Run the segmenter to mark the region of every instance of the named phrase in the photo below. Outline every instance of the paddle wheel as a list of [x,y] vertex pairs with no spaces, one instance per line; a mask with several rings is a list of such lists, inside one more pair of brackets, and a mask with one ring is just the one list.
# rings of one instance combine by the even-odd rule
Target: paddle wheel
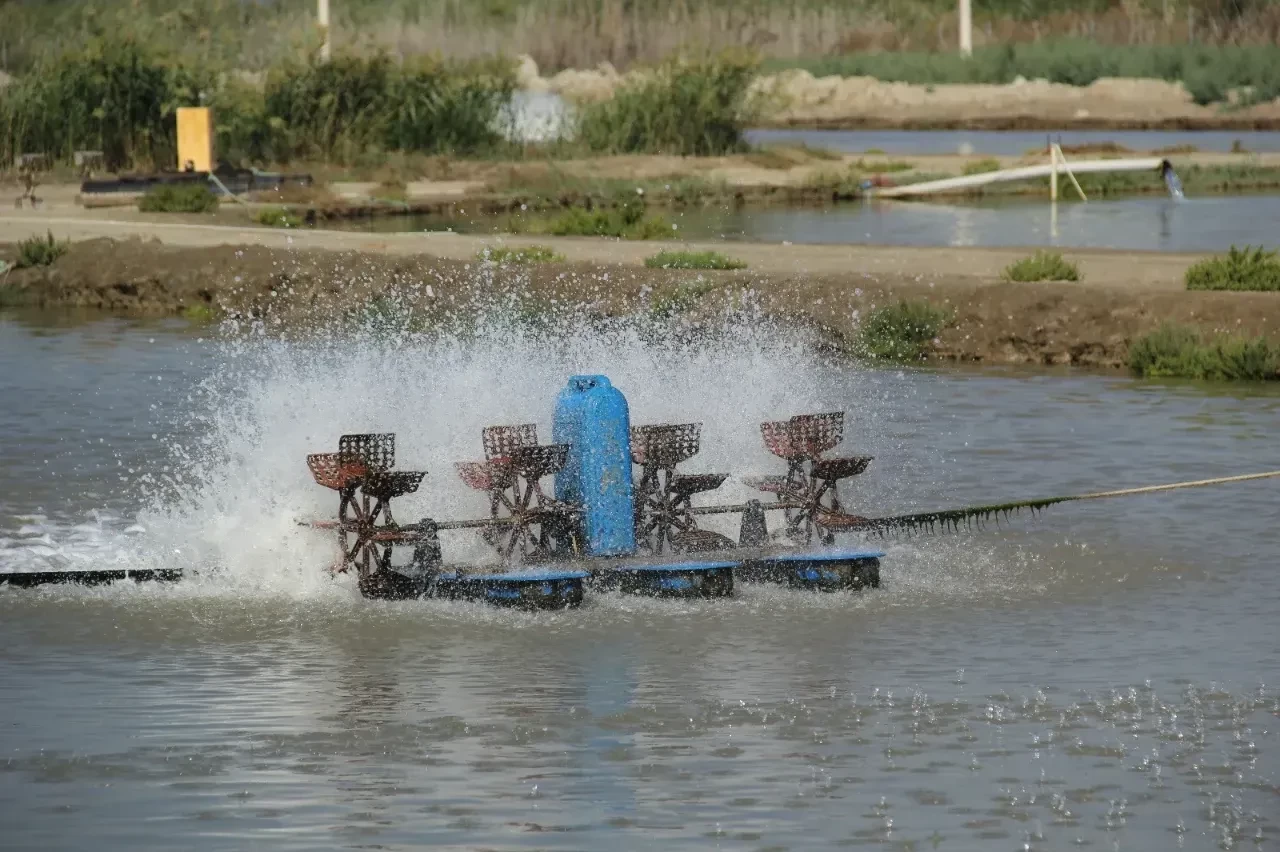
[[339,437],[339,452],[307,455],[307,464],[317,484],[338,492],[339,501],[337,521],[317,522],[313,526],[336,530],[338,553],[331,569],[332,573],[346,573],[355,568],[362,589],[374,587],[390,576],[393,550],[398,545],[419,545],[424,539],[423,531],[415,527],[402,527],[395,521],[391,508],[391,499],[415,492],[426,475],[426,471],[395,471],[395,434],[350,434]]
[[867,522],[866,518],[846,513],[839,498],[839,481],[864,472],[873,458],[865,456],[823,457],[825,453],[839,444],[843,438],[844,412],[796,415],[785,421],[763,422],[760,427],[764,442],[771,453],[788,462],[786,475],[757,476],[744,478],[746,484],[763,492],[773,494],[784,514],[787,536],[798,544],[811,545],[815,539],[822,545],[833,544],[835,533],[854,530]]
[[718,489],[729,476],[723,473],[688,474],[676,471],[677,465],[696,455],[700,447],[700,423],[634,426],[630,432],[630,449],[632,461],[641,471],[634,487],[636,539],[639,546],[654,554],[708,551],[735,546],[732,540],[716,532],[699,528],[692,510],[692,496]]
[[569,444],[538,445],[535,423],[510,426],[490,426],[481,430],[485,461],[460,462],[455,465],[465,485],[488,494],[491,522],[480,529],[481,537],[497,551],[503,561],[515,563],[544,561],[564,552],[572,552],[578,540],[575,529],[576,507],[547,495],[541,485],[542,478],[556,475],[565,466],[569,451]]

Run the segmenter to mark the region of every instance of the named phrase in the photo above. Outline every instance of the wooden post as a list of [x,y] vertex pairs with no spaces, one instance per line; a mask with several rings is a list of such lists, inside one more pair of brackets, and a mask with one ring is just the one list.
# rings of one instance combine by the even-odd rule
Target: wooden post
[[318,24],[322,32],[321,58],[325,61],[329,60],[331,56],[330,15],[330,5],[329,0],[317,0],[318,4]]
[[958,12],[959,20],[959,45],[962,56],[969,57],[972,53],[972,25],[971,0],[958,0],[959,6]]
[[1057,146],[1050,144],[1051,161],[1050,182],[1050,188],[1051,202],[1056,202],[1058,199],[1058,163]]

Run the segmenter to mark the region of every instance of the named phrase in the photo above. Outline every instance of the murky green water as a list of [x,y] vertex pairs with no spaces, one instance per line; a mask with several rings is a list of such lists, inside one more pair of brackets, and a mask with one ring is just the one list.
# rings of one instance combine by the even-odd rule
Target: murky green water
[[480,424],[549,419],[552,400],[568,370],[605,370],[630,397],[634,422],[702,418],[704,445],[696,470],[771,470],[755,425],[766,417],[841,407],[849,413],[848,449],[877,456],[846,502],[867,513],[1091,490],[1280,468],[1274,437],[1280,395],[1268,388],[1214,388],[1062,373],[865,370],[824,365],[761,333],[712,352],[662,353],[639,341],[572,341],[564,348],[502,338],[449,347],[364,341],[340,352],[252,342],[228,351],[179,326],[97,322],[61,326],[1,315],[0,570],[149,563],[221,565],[225,576],[169,588],[0,590],[0,846],[13,849],[481,848],[1273,849],[1280,840],[1280,673],[1277,484],[1265,482],[1063,507],[984,532],[888,543],[880,592],[830,596],[749,589],[732,601],[694,604],[597,597],[576,613],[521,615],[464,605],[372,603],[321,576],[325,547],[294,527],[294,518],[332,508],[306,475],[302,455],[328,447],[342,430],[389,429],[399,433],[401,464],[430,471],[416,508],[442,517],[482,511],[454,480],[449,461],[478,455]]

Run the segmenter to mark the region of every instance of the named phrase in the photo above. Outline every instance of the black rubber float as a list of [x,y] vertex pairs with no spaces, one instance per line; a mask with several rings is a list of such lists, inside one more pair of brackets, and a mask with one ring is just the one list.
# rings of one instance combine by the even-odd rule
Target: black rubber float
[[103,585],[124,580],[132,580],[136,582],[173,582],[178,580],[184,575],[182,569],[115,569],[111,570],[26,572],[0,573],[0,586],[6,585],[17,588],[30,588],[45,585],[71,585],[94,586]]
[[868,588],[878,588],[880,584],[879,559],[885,555],[882,551],[857,550],[853,551],[830,551],[811,553],[784,554],[746,561],[739,570],[739,578],[746,582],[775,583],[797,588],[825,591]]

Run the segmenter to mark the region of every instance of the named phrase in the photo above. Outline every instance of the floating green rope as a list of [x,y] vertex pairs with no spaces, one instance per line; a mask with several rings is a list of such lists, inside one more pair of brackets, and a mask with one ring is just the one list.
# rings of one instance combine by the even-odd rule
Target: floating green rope
[[1026,508],[1035,514],[1049,506],[1067,502],[1108,498],[1269,478],[1280,477],[1280,470],[1159,485],[1028,500],[871,519],[849,531],[864,531],[879,535],[916,532],[956,531],[962,526],[968,528],[994,520],[997,524],[1002,517],[1006,519]]

